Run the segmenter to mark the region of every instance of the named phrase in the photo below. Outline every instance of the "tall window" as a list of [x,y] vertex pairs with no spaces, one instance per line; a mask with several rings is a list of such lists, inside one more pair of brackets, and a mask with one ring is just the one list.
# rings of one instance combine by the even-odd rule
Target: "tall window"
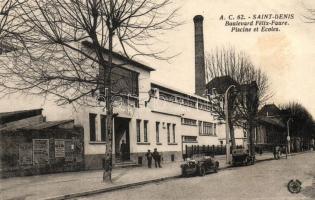
[[176,133],[175,132],[176,124],[173,124],[172,129],[173,127],[173,143],[175,143],[175,137]]
[[199,133],[201,136],[203,132],[202,127],[202,121],[198,121]]
[[199,135],[210,136],[216,135],[216,124],[214,123],[209,122],[199,121]]
[[213,135],[212,128],[212,123],[207,122],[203,122],[204,134],[207,135]]
[[160,122],[156,122],[156,143],[160,143],[159,132],[159,130]]
[[141,142],[141,136],[140,133],[141,135],[140,128],[141,124],[141,120],[137,119],[136,124],[137,139],[137,142]]
[[144,142],[148,142],[148,122],[146,119],[144,122]]
[[168,123],[167,124],[167,140],[169,144],[170,142],[170,125],[172,124]]
[[122,67],[114,67],[112,71],[112,90],[115,92],[119,91],[121,94],[125,94],[125,95],[129,94],[134,96],[138,96],[138,73],[124,68]]
[[100,121],[101,119],[101,141],[106,141],[106,116],[104,115],[99,116],[101,117]]
[[96,141],[96,116],[98,115],[91,113],[89,115],[89,119],[90,135],[90,141]]

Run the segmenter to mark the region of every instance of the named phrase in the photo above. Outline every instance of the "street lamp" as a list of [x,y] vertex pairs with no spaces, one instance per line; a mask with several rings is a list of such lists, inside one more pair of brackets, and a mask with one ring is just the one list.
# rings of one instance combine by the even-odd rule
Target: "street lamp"
[[[231,163],[230,148],[230,132],[229,119],[228,100],[228,96],[230,89],[235,88],[237,87],[234,85],[230,85],[226,90],[224,96],[224,112],[225,118],[226,124],[225,122],[226,130],[226,163],[229,164]],[[212,88],[212,95],[207,94],[208,98],[211,100],[212,97],[210,96],[215,96],[217,95],[216,90],[215,88]]]
[[228,95],[229,91],[231,88],[235,88],[237,86],[233,85],[230,85],[225,92],[225,101],[224,110],[226,122],[225,126],[226,124],[226,163],[229,164],[231,163],[230,146],[230,133],[229,120],[228,99]]
[[288,151],[287,151],[289,155],[290,153],[290,135],[289,122],[293,120],[294,119],[290,118],[287,120],[287,144],[288,148],[287,146]]

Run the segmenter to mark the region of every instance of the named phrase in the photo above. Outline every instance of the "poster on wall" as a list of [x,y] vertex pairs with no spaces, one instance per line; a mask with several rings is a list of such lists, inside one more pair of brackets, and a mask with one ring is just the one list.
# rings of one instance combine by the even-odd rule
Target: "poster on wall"
[[22,165],[31,165],[33,161],[32,148],[32,143],[23,143],[19,144],[19,164]]
[[49,162],[49,139],[33,139],[33,163],[36,164],[48,164]]
[[55,158],[64,158],[65,156],[65,140],[61,139],[56,139],[55,142]]
[[73,161],[73,144],[72,140],[65,140],[65,161],[66,161],[70,162]]

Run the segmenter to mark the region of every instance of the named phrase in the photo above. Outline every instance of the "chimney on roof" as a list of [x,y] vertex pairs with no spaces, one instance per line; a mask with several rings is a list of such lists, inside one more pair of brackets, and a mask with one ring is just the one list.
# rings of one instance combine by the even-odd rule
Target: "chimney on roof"
[[203,97],[206,90],[205,71],[204,47],[203,28],[203,16],[199,15],[196,15],[193,19],[194,23],[195,33],[195,94]]

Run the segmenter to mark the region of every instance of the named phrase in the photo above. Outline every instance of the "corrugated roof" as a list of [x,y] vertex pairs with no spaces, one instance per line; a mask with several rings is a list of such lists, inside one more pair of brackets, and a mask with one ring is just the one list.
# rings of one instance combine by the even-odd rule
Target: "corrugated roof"
[[4,112],[0,113],[0,118],[14,115],[25,113],[36,111],[42,111],[43,109],[41,108],[39,109],[24,110],[23,110],[8,112]]
[[61,125],[71,122],[74,122],[74,120],[72,119],[68,120],[64,120],[54,121],[49,121],[36,124],[21,128],[21,129],[28,130],[39,130],[44,129],[51,128]]
[[34,124],[28,125],[30,124],[25,124],[25,126],[19,125],[21,126],[13,127],[5,127],[0,129],[1,132],[13,131],[18,130],[39,130],[51,128],[61,125],[71,122],[74,122],[74,120],[72,119],[68,120],[64,120],[54,121],[42,122]]

